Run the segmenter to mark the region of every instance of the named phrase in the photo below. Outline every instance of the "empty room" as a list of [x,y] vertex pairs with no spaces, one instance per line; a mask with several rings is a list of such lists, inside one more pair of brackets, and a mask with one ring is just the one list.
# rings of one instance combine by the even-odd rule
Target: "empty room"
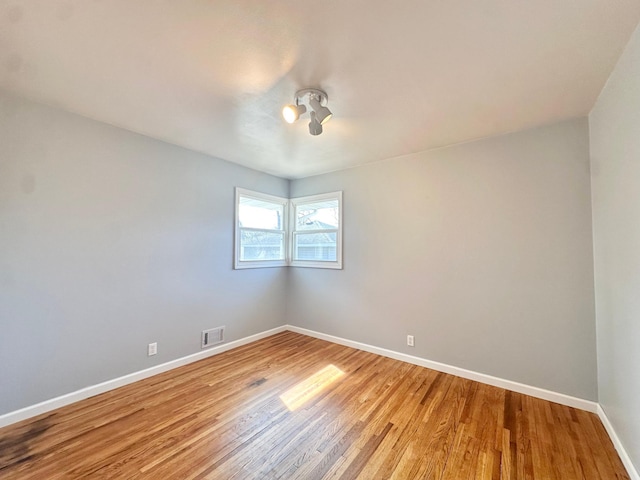
[[0,0],[0,479],[506,479],[640,479],[640,0],[327,1],[247,0]]

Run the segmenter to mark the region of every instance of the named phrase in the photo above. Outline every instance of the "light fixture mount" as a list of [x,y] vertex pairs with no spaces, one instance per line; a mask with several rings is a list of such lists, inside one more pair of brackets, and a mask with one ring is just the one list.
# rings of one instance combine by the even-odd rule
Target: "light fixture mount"
[[321,106],[326,106],[328,102],[328,97],[327,93],[322,90],[315,88],[305,88],[297,91],[295,95],[295,99],[297,103],[309,103],[310,99],[313,98],[319,102]]
[[287,123],[294,123],[300,116],[308,111],[307,104],[309,107],[311,121],[309,125],[309,131],[311,135],[318,135],[323,132],[322,125],[332,118],[332,112],[327,108],[328,100],[328,96],[325,91],[315,88],[306,88],[296,91],[294,98],[294,104],[285,106],[282,112],[284,118]]

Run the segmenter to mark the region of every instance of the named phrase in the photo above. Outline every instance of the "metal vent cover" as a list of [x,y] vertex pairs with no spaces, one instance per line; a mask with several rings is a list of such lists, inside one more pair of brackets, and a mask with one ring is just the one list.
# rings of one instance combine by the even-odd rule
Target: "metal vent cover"
[[225,326],[222,326],[211,329],[202,331],[201,344],[201,348],[205,348],[214,345],[219,344],[224,342],[224,332]]

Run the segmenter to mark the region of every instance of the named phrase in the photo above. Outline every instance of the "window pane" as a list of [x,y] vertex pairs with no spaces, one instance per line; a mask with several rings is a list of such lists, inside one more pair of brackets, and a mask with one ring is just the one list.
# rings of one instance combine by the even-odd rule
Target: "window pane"
[[239,257],[241,261],[276,260],[282,260],[285,258],[284,251],[284,233],[272,232],[263,232],[240,230],[240,247]]
[[239,200],[239,207],[238,216],[240,227],[280,230],[283,230],[284,207],[283,205],[241,196]]
[[297,204],[295,213],[296,217],[296,230],[312,230],[337,229],[339,225],[339,216],[338,199],[298,205]]
[[296,234],[294,237],[294,259],[305,261],[337,261],[337,234],[334,232],[331,233]]

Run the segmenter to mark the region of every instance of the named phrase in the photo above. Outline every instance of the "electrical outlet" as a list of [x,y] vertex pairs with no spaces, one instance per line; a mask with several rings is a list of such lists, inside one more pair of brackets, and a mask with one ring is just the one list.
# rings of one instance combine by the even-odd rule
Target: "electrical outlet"
[[157,343],[156,342],[148,344],[148,356],[152,356],[157,354]]
[[407,335],[407,345],[413,347],[414,347],[414,336],[412,335]]

